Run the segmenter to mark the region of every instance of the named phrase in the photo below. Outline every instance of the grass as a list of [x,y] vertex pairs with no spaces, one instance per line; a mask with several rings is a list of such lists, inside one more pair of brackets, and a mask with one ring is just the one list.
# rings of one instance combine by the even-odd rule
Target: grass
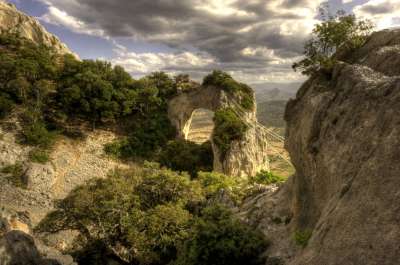
[[14,185],[21,188],[25,189],[27,188],[27,184],[25,180],[24,179],[24,173],[25,175],[23,163],[19,162],[17,162],[14,164],[6,166],[1,169],[1,172],[8,175],[7,179]]
[[35,148],[30,151],[28,156],[30,161],[35,163],[44,164],[48,162],[49,160],[49,155],[48,151],[39,148]]
[[297,230],[294,235],[294,240],[296,244],[297,245],[303,247],[303,248],[307,246],[308,242],[312,235],[312,231],[307,229],[305,230]]

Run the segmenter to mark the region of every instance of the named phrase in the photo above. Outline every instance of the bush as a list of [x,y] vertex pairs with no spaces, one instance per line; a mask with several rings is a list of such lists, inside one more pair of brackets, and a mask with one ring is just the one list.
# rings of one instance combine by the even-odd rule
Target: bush
[[240,265],[244,264],[253,265],[261,265],[265,264],[265,258],[262,257],[263,252],[267,249],[268,243],[260,231],[254,230],[237,220],[228,209],[218,205],[206,208],[202,212],[202,216],[195,221],[193,231],[181,250],[178,254],[178,259],[172,264],[177,265],[202,265],[206,264],[211,265]]
[[282,177],[274,174],[272,172],[266,171],[262,171],[256,174],[256,176],[250,177],[249,182],[253,184],[255,184],[253,183],[267,185],[284,182],[286,180]]
[[294,235],[294,240],[297,245],[303,247],[303,248],[307,246],[308,242],[312,235],[312,231],[308,230],[297,230]]
[[[65,230],[78,230],[82,236],[76,243],[79,249],[93,251],[92,245],[99,241],[106,247],[108,252],[125,262],[135,264],[167,264],[176,256],[176,249],[180,242],[186,239],[190,229],[189,222],[193,217],[185,207],[192,201],[202,201],[202,196],[198,184],[190,181],[189,176],[160,168],[155,164],[147,164],[146,168],[140,170],[123,172],[119,171],[105,179],[94,179],[72,191],[66,198],[56,204],[56,210],[48,215],[34,230],[41,232],[55,232]],[[87,255],[85,251],[76,253],[78,261]],[[90,255],[94,257],[102,257],[100,253],[91,252]]]
[[186,171],[193,177],[197,177],[197,172],[202,171],[212,171],[213,167],[213,153],[212,148],[210,142],[206,142],[201,145],[191,142],[183,140],[174,140],[169,142],[162,150],[158,160],[160,164],[169,168],[173,170],[180,171]]
[[199,201],[202,199],[200,187],[194,184],[196,183],[190,181],[190,177],[184,173],[179,173],[165,169],[160,170],[148,169],[143,172],[143,179],[140,184],[136,188],[136,192],[141,199],[142,208],[147,209],[160,205],[170,203],[185,205],[190,201]]
[[213,72],[205,77],[203,81],[203,86],[214,86],[223,90],[229,93],[234,96],[238,99],[238,104],[242,106],[245,110],[253,110],[255,106],[254,100],[253,91],[250,87],[244,84],[240,83],[236,81],[228,74],[222,71],[214,70]]
[[12,101],[8,95],[4,93],[1,93],[0,96],[0,118],[4,118],[5,117],[10,113],[12,109],[15,104],[14,101]]
[[343,52],[349,52],[362,46],[371,32],[373,27],[371,22],[367,20],[358,20],[355,15],[346,15],[344,11],[339,11],[335,16],[329,15],[329,6],[322,6],[320,9],[321,17],[325,20],[321,23],[314,26],[313,33],[313,38],[306,42],[304,52],[305,58],[302,60],[293,64],[293,69],[295,70],[300,69],[304,75],[313,75],[321,70],[330,73],[337,60],[334,55],[340,50]]
[[9,165],[2,168],[1,172],[9,175],[8,179],[11,183],[17,187],[26,189],[27,187],[27,181],[25,177],[25,173],[23,164],[20,162],[16,162],[15,164]]
[[51,147],[55,140],[57,133],[48,131],[44,122],[38,121],[32,124],[26,125],[24,127],[22,131],[23,141],[23,143],[34,146],[42,147],[43,148],[47,148]]
[[204,193],[207,199],[210,199],[216,196],[222,191],[226,192],[231,198],[233,201],[238,202],[244,195],[244,187],[246,186],[246,182],[243,179],[227,176],[226,175],[214,172],[199,172],[197,179],[204,191]]
[[241,120],[231,108],[225,108],[215,112],[214,121],[215,126],[212,138],[214,143],[219,149],[221,155],[220,159],[223,159],[230,148],[232,142],[236,140],[241,140],[245,133],[248,128],[246,124]]
[[29,155],[29,157],[30,161],[35,163],[44,164],[48,162],[49,160],[49,156],[48,151],[39,148],[35,148],[31,150],[28,155]]

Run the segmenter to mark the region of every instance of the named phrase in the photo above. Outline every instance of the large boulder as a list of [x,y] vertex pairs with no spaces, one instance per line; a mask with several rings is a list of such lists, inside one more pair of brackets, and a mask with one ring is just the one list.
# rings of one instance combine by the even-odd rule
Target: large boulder
[[373,34],[364,47],[355,52],[342,56],[343,62],[336,65],[330,78],[322,75],[313,77],[302,86],[295,99],[289,102],[285,114],[288,125],[286,145],[296,170],[291,187],[293,194],[291,206],[293,217],[291,225],[292,231],[312,231],[312,235],[306,248],[298,253],[290,264],[302,265],[367,264],[397,264],[400,260],[400,202],[400,30],[388,30]]
[[33,238],[24,232],[15,230],[7,233],[0,239],[0,265],[60,265],[62,264],[53,259],[46,259],[42,257],[38,250],[36,246]]

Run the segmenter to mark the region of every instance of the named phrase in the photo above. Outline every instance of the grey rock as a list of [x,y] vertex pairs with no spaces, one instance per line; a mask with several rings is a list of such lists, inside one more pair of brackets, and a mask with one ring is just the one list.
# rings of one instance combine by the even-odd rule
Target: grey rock
[[53,259],[47,259],[42,257],[38,250],[32,237],[20,231],[12,231],[5,234],[0,240],[0,264],[3,265],[63,265],[57,261]]
[[289,102],[285,115],[288,124],[286,145],[296,170],[292,185],[291,209],[293,213],[292,230],[311,229],[313,233],[307,247],[298,253],[290,264],[296,265],[373,264],[396,265],[400,260],[400,191],[400,30],[386,30],[372,35],[365,46],[351,55],[352,59],[351,63],[341,63],[336,66],[331,80],[321,76],[313,77],[302,86],[295,99]]

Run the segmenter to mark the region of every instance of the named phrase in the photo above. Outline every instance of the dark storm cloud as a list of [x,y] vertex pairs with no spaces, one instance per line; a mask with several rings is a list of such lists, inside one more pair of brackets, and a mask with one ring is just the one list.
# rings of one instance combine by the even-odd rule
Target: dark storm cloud
[[384,2],[379,5],[366,5],[360,8],[361,11],[371,15],[384,14],[391,13],[392,10],[394,10],[394,8],[390,3],[386,3]]
[[[217,59],[218,64],[230,69],[244,66],[264,71],[271,61],[276,61],[278,57],[283,60],[301,55],[302,45],[308,33],[305,29],[298,29],[289,34],[282,33],[282,23],[293,23],[293,30],[303,19],[313,19],[312,15],[303,13],[305,9],[315,9],[320,0],[250,0],[232,1],[227,10],[215,10],[216,1],[208,0],[136,0],[130,1],[122,0],[42,0],[84,23],[87,27],[102,30],[107,37],[133,37],[150,42],[161,43],[177,49],[184,50],[187,46],[206,53]],[[265,48],[273,51],[273,53],[263,53],[258,50],[246,54],[242,53],[245,48],[256,49]],[[297,8],[305,8],[297,12],[292,11]]]

